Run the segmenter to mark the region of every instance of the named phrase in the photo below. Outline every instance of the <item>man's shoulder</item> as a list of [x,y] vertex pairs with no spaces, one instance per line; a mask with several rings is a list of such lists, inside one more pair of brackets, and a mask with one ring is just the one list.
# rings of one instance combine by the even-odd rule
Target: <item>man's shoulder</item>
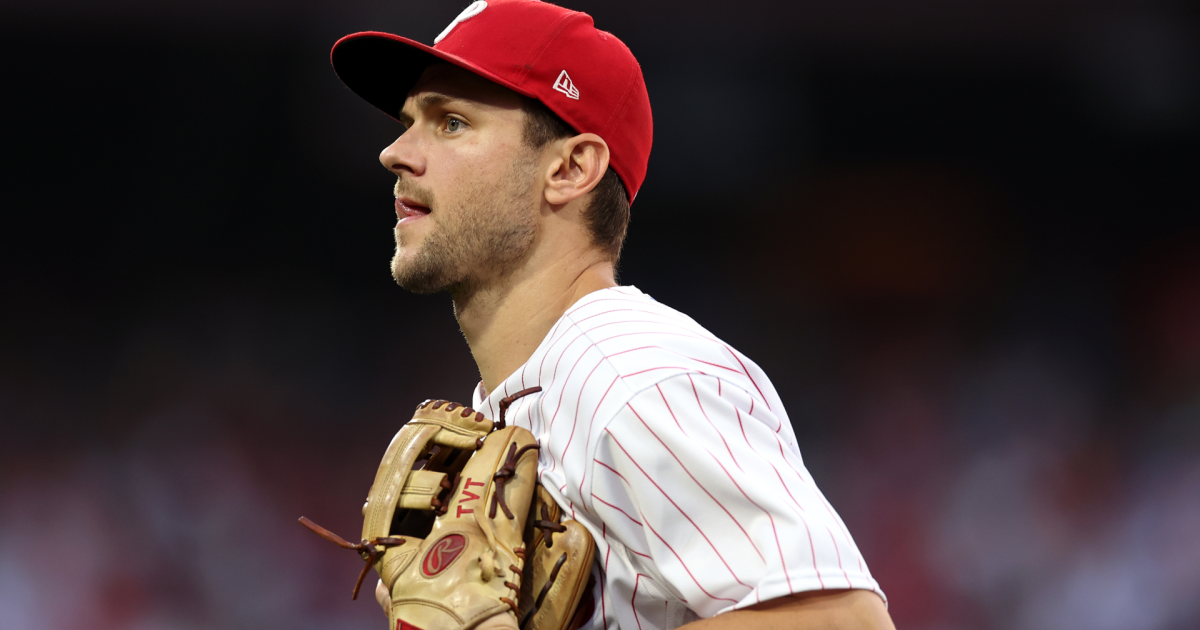
[[[604,365],[610,376],[604,384],[620,381],[626,394],[630,396],[680,375],[704,375],[741,380],[747,378],[747,360],[731,347],[688,316],[657,301],[633,287],[617,287],[593,294],[568,311],[552,335],[546,352],[559,365],[566,360],[589,363],[589,367]],[[586,388],[592,382],[567,378],[574,383],[562,383],[567,389]],[[556,373],[546,374],[554,379]]]
[[710,333],[685,314],[659,302],[650,296],[631,286],[620,286],[596,292],[587,296],[564,314],[562,323],[599,340],[619,339],[618,334],[649,334],[658,329],[674,328],[716,339]]

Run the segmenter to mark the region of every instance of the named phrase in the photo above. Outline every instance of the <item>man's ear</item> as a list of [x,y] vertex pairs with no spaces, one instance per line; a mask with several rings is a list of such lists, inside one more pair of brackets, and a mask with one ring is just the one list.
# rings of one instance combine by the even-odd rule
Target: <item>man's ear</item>
[[547,202],[554,206],[562,205],[588,194],[599,182],[609,167],[609,149],[604,140],[595,134],[585,133],[561,140],[546,173],[547,178],[544,192]]

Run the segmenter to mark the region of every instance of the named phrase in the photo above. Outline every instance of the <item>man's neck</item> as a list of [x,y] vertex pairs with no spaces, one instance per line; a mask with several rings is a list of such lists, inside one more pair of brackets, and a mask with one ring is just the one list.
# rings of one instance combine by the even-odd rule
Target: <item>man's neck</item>
[[527,361],[554,325],[570,306],[589,293],[616,285],[612,263],[597,258],[590,261],[579,257],[577,252],[547,265],[538,265],[536,269],[524,268],[484,287],[477,288],[467,295],[454,295],[455,315],[479,369],[485,390],[490,393]]

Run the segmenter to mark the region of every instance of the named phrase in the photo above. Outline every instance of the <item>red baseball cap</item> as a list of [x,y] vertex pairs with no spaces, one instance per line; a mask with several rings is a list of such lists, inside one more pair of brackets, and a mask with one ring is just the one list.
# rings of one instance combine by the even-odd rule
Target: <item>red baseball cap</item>
[[645,179],[653,132],[651,107],[640,66],[628,48],[617,37],[595,28],[591,16],[537,0],[478,0],[472,3],[436,38],[433,47],[386,32],[360,32],[343,37],[333,47],[330,59],[339,78],[354,92],[395,119],[409,92],[428,65],[441,61],[457,65],[523,95],[539,100],[579,133],[595,133],[605,140],[610,150],[610,165],[625,184],[631,203]]

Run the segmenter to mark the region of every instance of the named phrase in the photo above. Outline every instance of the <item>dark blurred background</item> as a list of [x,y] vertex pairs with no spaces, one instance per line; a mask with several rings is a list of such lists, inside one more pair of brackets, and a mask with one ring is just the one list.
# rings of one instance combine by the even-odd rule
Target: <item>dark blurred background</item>
[[[655,147],[623,261],[623,280],[688,313],[764,366],[788,406],[809,469],[850,526],[902,629],[1185,630],[1200,626],[1200,15],[1192,3],[1130,0],[694,1],[570,0],[628,43],[643,65],[656,117]],[[351,537],[383,446],[416,403],[427,397],[467,398],[478,377],[445,297],[406,295],[390,279],[393,180],[375,158],[398,132],[397,125],[343,88],[327,63],[330,44],[349,31],[390,30],[429,42],[468,1],[3,0],[0,9],[3,132],[0,160],[0,628],[7,630],[108,629],[377,628],[384,622],[372,599],[348,600],[358,562],[294,524],[301,513]]]

